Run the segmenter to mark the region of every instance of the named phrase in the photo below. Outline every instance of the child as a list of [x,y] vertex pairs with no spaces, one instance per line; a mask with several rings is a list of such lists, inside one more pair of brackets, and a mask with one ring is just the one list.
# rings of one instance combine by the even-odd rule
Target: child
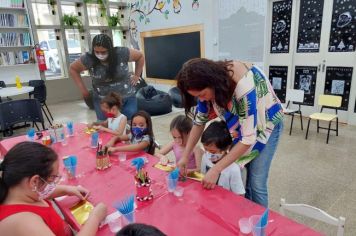
[[95,122],[88,126],[94,128],[98,130],[104,131],[115,135],[122,135],[126,133],[126,131],[127,117],[123,114],[120,111],[120,110],[122,106],[122,100],[119,94],[115,93],[116,92],[112,92],[102,99],[101,104],[101,108],[106,115],[108,119],[106,121],[102,122]]
[[[175,156],[176,163],[180,160],[188,138],[190,132],[192,128],[192,120],[187,117],[183,115],[179,115],[173,119],[170,125],[170,130],[172,137],[173,135],[173,140],[162,148],[156,156],[159,158],[162,165],[167,165],[169,161],[165,155],[169,153],[172,149]],[[200,171],[201,160],[203,152],[201,148],[195,147],[194,151],[191,154],[189,158],[189,162],[187,166],[187,172],[189,173],[195,171]]]
[[[155,150],[154,141],[154,137],[153,133],[151,117],[147,112],[143,111],[139,111],[133,115],[131,122],[131,133],[127,135],[122,135],[113,137],[107,144],[106,146],[109,147],[108,152],[115,152],[122,151],[120,152],[131,151],[144,151],[152,155],[154,154],[154,148]],[[130,141],[129,145],[115,147],[111,147],[118,141]]]
[[[222,121],[220,122],[215,121],[211,123],[203,133],[202,136],[201,141],[203,144],[205,151],[202,160],[201,169],[201,173],[205,174],[207,171],[223,158],[227,153],[232,143],[232,139],[229,131],[226,126],[226,123]],[[236,163],[232,163],[232,164],[224,169],[221,173],[216,184],[235,193],[241,195],[245,194],[245,191],[241,175],[240,167]]]
[[148,225],[140,223],[135,223],[127,225],[120,230],[116,235],[117,236],[166,236],[166,234],[165,234],[157,228],[151,225]]

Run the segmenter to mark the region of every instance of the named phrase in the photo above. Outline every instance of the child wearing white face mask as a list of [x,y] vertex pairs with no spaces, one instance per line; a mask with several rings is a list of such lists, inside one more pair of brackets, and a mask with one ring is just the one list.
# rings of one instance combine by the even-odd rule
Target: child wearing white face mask
[[[170,142],[161,149],[156,155],[159,158],[162,165],[166,165],[172,162],[166,155],[170,152],[173,151],[176,160],[171,164],[174,164],[179,161],[181,157],[187,141],[189,134],[192,128],[192,120],[187,117],[183,115],[179,115],[173,119],[170,125],[170,132],[173,137],[173,141]],[[190,155],[189,160],[187,167],[187,173],[196,171],[200,171],[200,167],[202,154],[202,149],[199,147],[195,147],[193,151]]]
[[[229,131],[226,126],[225,122],[221,121],[222,122],[214,122],[209,125],[207,129],[203,132],[201,140],[204,146],[205,152],[202,158],[201,167],[201,173],[205,174],[211,168],[225,156],[232,144],[232,139]],[[240,167],[236,163],[232,163],[221,172],[216,184],[239,195],[245,195],[245,190],[242,179]]]

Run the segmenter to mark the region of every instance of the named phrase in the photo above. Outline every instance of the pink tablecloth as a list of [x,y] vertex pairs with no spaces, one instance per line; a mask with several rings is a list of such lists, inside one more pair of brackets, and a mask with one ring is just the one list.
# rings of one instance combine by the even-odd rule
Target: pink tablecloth
[[[84,133],[84,125],[76,124],[76,136],[68,138],[68,143],[65,147],[58,143],[52,146],[60,157],[72,154],[78,155],[78,174],[82,177],[65,182],[69,184],[79,184],[92,191],[89,199],[94,205],[101,201],[108,205],[109,213],[114,212],[113,204],[124,197],[135,193],[135,188],[133,175],[135,170],[130,165],[130,160],[135,157],[144,156],[149,160],[145,167],[153,181],[152,186],[154,197],[152,201],[144,203],[137,202],[136,221],[156,226],[168,235],[239,235],[238,221],[240,218],[262,213],[264,208],[242,197],[236,195],[219,187],[212,190],[206,190],[202,188],[200,183],[190,180],[179,184],[185,188],[183,197],[178,198],[167,192],[165,180],[166,173],[153,167],[158,159],[145,153],[128,154],[127,161],[119,162],[117,156],[110,157],[114,166],[104,171],[96,171],[95,166],[95,151],[89,147],[90,135]],[[322,235],[307,227],[271,211],[266,235]],[[67,197],[57,202],[68,223],[76,229],[80,227],[68,209],[79,200],[74,197]],[[4,140],[0,144],[0,149],[3,155],[16,143],[27,140],[25,136],[21,136]],[[113,235],[106,225],[96,235]],[[102,133],[100,137],[105,145],[111,135]]]

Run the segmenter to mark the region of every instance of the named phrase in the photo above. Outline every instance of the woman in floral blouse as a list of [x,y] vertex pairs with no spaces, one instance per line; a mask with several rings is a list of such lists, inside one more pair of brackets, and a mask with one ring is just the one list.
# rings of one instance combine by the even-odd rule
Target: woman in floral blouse
[[189,154],[197,143],[201,136],[207,122],[218,117],[226,122],[234,142],[234,146],[226,156],[207,172],[202,183],[205,188],[209,189],[214,188],[221,171],[234,162],[247,167],[246,198],[266,207],[268,206],[268,199],[267,182],[269,169],[283,128],[283,117],[282,108],[279,100],[275,94],[269,81],[260,69],[255,66],[237,61],[214,61],[199,58],[191,60],[185,63],[176,78],[182,94],[186,113],[192,116],[194,124],[181,159],[178,165],[183,171],[188,161]]

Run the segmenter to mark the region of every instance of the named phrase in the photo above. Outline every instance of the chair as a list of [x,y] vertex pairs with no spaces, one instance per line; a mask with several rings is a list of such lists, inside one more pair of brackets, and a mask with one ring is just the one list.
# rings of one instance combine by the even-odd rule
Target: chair
[[[45,81],[41,80],[30,80],[29,82],[29,86],[34,87],[34,91],[29,93],[29,97],[32,98],[32,97],[36,99],[40,102],[41,106],[41,108],[48,121],[51,126],[52,124],[51,120],[53,121],[53,117],[46,103],[46,95],[47,97]],[[46,111],[44,108],[44,106],[47,110],[47,112]],[[47,114],[47,113],[48,112],[50,119]]]
[[285,210],[296,213],[300,215],[306,216],[306,217],[320,221],[334,226],[337,226],[337,236],[344,236],[345,220],[347,220],[343,217],[336,218],[330,215],[324,211],[315,207],[309,205],[303,204],[290,204],[286,203],[285,199],[281,198],[279,210],[281,215],[285,215]]
[[38,131],[39,129],[36,123],[38,122],[42,124],[42,128],[45,129],[43,116],[42,115],[41,106],[39,101],[35,99],[25,99],[21,100],[16,100],[0,103],[0,121],[1,129],[3,132],[4,136],[6,136],[6,131],[10,129],[10,133],[12,136],[12,126],[19,123],[26,122],[33,122],[33,127],[35,124]]
[[[309,117],[307,129],[305,140],[306,139],[308,138],[308,134],[310,122],[313,118],[313,120],[317,120],[317,131],[319,134],[319,129],[326,129],[328,130],[326,143],[328,144],[329,139],[330,131],[336,131],[336,136],[338,136],[338,108],[341,107],[342,98],[341,96],[327,95],[320,95],[318,99],[318,105],[322,107],[320,113],[314,113],[309,116]],[[319,126],[319,121],[325,121],[329,122],[328,128]],[[335,110],[335,114],[323,113],[324,108],[330,109],[334,109]],[[331,123],[335,118],[336,120],[336,129],[331,129]]]
[[[301,130],[303,130],[303,122],[302,117],[301,104],[304,100],[304,90],[288,89],[287,88],[286,98],[287,104],[286,109],[284,106],[283,109],[284,114],[292,116],[291,121],[289,135],[291,135],[293,126],[294,116],[296,114],[300,114]],[[289,109],[289,106],[291,102],[295,102],[297,103],[299,107],[297,111],[297,109]]]
[[[0,81],[0,88],[6,88],[6,85],[4,81]],[[12,99],[8,97],[7,97],[5,101],[11,101]],[[2,102],[3,101],[1,97],[0,98],[0,102]]]

